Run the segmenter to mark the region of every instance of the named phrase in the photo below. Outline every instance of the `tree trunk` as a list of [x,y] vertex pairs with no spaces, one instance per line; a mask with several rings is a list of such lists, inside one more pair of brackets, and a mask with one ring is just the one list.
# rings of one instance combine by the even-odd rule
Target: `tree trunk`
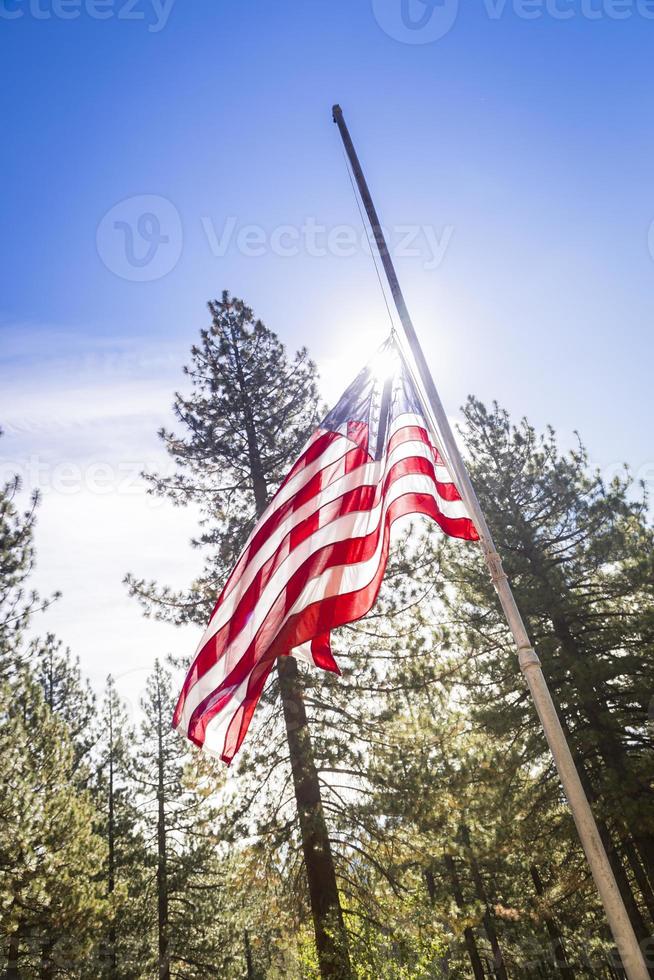
[[[633,928],[640,944],[649,937],[649,932],[635,898],[621,859],[616,849],[607,826],[602,820],[596,819],[597,826],[621,895]],[[650,974],[654,976],[651,969]]]
[[[598,831],[628,915],[639,943],[641,943],[649,937],[649,932],[634,896],[631,886],[620,857],[617,852],[607,824],[595,813],[595,820]],[[570,748],[585,793],[590,804],[597,803],[597,794],[591,781],[584,761],[579,754],[573,738],[557,699],[553,694],[554,705]],[[650,970],[650,974],[654,977],[654,971]]]
[[55,968],[52,956],[55,943],[49,939],[44,941],[41,946],[40,963],[39,976],[40,980],[53,980]]
[[[538,555],[527,528],[523,525],[525,545],[524,551],[536,580],[540,582],[546,592],[554,634],[559,642],[573,678],[580,705],[586,716],[595,736],[597,750],[605,765],[625,787],[625,794],[631,795],[641,801],[641,805],[651,807],[652,801],[652,789],[647,780],[639,777],[634,771],[629,758],[613,729],[609,728],[601,717],[598,705],[604,702],[606,692],[598,688],[597,684],[588,684],[587,678],[579,673],[579,666],[586,663],[586,658],[573,631],[570,617],[564,605],[560,589],[555,585]],[[624,818],[649,880],[654,882],[654,836],[629,820],[629,814],[624,812]]]
[[247,980],[256,980],[256,977],[253,964],[249,935],[246,928],[244,931],[244,943],[247,974]]
[[[351,975],[347,938],[338,891],[334,862],[323,808],[319,778],[315,763],[298,666],[294,658],[285,656],[277,660],[277,670],[285,722],[312,914],[320,972],[322,980],[347,980]],[[231,338],[241,396],[241,404],[248,445],[249,465],[255,499],[257,517],[261,517],[269,501],[253,415],[250,407],[237,339]]]
[[654,923],[654,891],[632,840],[626,837],[622,842],[622,848],[631,868],[648,911],[652,923]]
[[19,968],[20,938],[19,930],[17,928],[9,937],[7,947],[7,960],[5,969],[2,975],[2,980],[20,980]]
[[240,398],[241,407],[248,448],[248,460],[254,496],[257,517],[261,517],[267,505],[268,499],[268,492],[253,413],[251,408],[237,340],[234,332],[232,329],[232,350],[234,355],[237,379],[241,397]]
[[157,834],[158,846],[157,881],[158,909],[158,960],[159,980],[170,980],[169,942],[168,931],[168,896],[166,830],[164,796],[163,724],[162,709],[158,680],[158,790],[157,794],[158,808]]
[[464,826],[461,829],[461,836],[464,843],[478,900],[483,904],[485,911],[483,920],[485,929],[493,951],[495,975],[500,980],[508,980],[503,954],[497,935],[488,897],[485,888],[478,864],[471,846],[468,828]]
[[[569,963],[562,936],[556,920],[551,913],[543,905],[544,920],[550,939],[554,962],[564,980],[575,980],[575,973]],[[544,898],[544,887],[538,869],[535,865],[531,865],[530,872],[538,898]]]
[[[472,928],[468,926],[464,931],[464,935],[465,943],[475,980],[484,980],[485,975]],[[459,878],[454,859],[451,855],[444,855],[444,863],[450,878],[452,887],[452,892],[458,907],[462,910],[464,909],[464,898]]]
[[432,905],[435,904],[436,896],[436,886],[434,873],[430,867],[427,867],[424,871],[425,882],[430,901]]
[[[562,613],[552,617],[555,634],[566,654],[576,681],[581,705],[596,739],[597,751],[605,766],[624,787],[624,798],[638,799],[642,808],[651,807],[652,796],[650,786],[634,774],[631,762],[623,746],[602,718],[598,707],[606,698],[609,692],[594,684],[588,686],[583,677],[579,678],[576,667],[585,657],[577,642],[568,621]],[[629,813],[623,810],[623,818],[644,866],[647,876],[654,877],[654,844],[651,837],[638,822],[635,827]],[[619,809],[621,801],[618,797],[617,804]]]
[[321,976],[324,980],[346,980],[351,974],[347,940],[338,891],[333,857],[322,804],[319,779],[314,759],[297,661],[291,657],[278,658],[277,665],[302,841]]
[[[520,520],[523,534],[524,552],[534,578],[540,583],[547,598],[553,631],[564,655],[563,664],[572,675],[581,708],[595,736],[595,746],[604,764],[622,781],[627,776],[633,785],[634,778],[630,762],[622,746],[599,716],[597,686],[588,684],[586,678],[579,675],[579,665],[585,662],[584,651],[580,648],[571,626],[571,622],[564,605],[560,589],[554,584],[538,554],[527,526]],[[648,938],[648,931],[632,890],[620,857],[616,850],[606,824],[596,816],[598,830],[634,931],[639,943]],[[549,681],[557,713],[565,734],[588,801],[592,804],[597,796],[584,761],[578,753],[564,714],[560,709],[550,677]],[[632,837],[649,875],[650,867],[647,859],[650,854],[648,835],[642,834],[639,839],[632,831]],[[638,795],[651,794],[651,789],[638,785]],[[650,975],[654,976],[654,970],[650,969]],[[630,826],[625,814],[625,823]]]
[[[110,701],[109,710],[109,775],[108,798],[108,895],[113,895],[115,888],[115,824],[114,801],[114,755],[113,732],[113,706]],[[116,941],[115,913],[112,909],[111,916],[111,922],[108,934],[108,959],[109,976],[114,980],[117,976]]]

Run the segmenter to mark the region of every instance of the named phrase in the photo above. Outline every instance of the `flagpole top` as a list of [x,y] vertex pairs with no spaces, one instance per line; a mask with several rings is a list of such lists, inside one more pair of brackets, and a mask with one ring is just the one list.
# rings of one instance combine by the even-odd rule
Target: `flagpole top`
[[339,118],[342,118],[343,115],[341,107],[338,103],[332,106],[332,116],[334,123],[337,123]]

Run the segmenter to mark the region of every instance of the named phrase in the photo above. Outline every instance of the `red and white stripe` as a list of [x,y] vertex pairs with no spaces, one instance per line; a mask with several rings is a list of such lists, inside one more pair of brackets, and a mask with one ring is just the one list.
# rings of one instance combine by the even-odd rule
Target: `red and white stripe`
[[241,744],[266,681],[277,657],[294,653],[324,669],[339,672],[328,643],[331,629],[364,617],[376,600],[387,562],[391,524],[407,514],[424,514],[436,521],[447,535],[474,541],[478,536],[442,459],[432,443],[422,416],[405,413],[390,421],[384,456],[375,462],[360,445],[354,425],[347,433],[317,429],[254,529],[216,605],[180,694],[172,724],[206,752],[230,763]]

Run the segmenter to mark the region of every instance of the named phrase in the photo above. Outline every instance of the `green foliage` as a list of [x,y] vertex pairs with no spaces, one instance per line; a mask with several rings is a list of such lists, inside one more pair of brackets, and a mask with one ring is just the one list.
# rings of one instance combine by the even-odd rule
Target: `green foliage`
[[83,678],[78,657],[73,659],[70,652],[53,635],[48,634],[44,641],[36,640],[31,643],[29,661],[33,666],[35,678],[42,688],[45,701],[51,711],[65,723],[74,748],[74,765],[80,779],[88,778],[91,764],[90,754],[98,739],[96,698],[87,679]]
[[4,684],[0,692],[0,901],[3,912],[3,934],[6,940],[16,936],[25,969],[35,974],[40,970],[77,975],[93,955],[95,936],[109,910],[96,874],[104,859],[104,844],[96,831],[97,815],[90,793],[77,787],[74,771],[74,750],[65,724],[50,712],[42,693],[25,674],[16,685]]
[[[33,567],[34,559],[33,533],[39,496],[36,492],[32,494],[29,508],[23,514],[19,510],[15,501],[21,489],[21,480],[17,476],[0,486],[0,680],[11,677],[24,658],[25,633],[35,610],[46,608],[51,600],[43,601],[35,590],[27,590],[27,582]],[[59,597],[57,592],[52,598]]]

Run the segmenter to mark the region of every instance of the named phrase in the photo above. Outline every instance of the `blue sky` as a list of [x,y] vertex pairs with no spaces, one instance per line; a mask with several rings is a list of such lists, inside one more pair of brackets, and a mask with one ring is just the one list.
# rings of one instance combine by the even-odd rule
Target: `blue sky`
[[329,399],[387,332],[388,320],[370,257],[362,246],[360,224],[330,107],[341,102],[393,246],[403,288],[446,406],[453,416],[469,391],[559,430],[566,445],[577,428],[606,473],[624,459],[651,484],[654,480],[651,432],[652,307],[654,298],[654,128],[651,80],[654,3],[647,0],[486,0],[458,5],[451,0],[341,0],[274,3],[246,0],[0,0],[0,61],[4,78],[1,217],[3,288],[0,298],[2,469],[20,469],[29,485],[43,488],[37,578],[42,590],[64,588],[64,597],[47,621],[79,654],[96,682],[109,671],[145,670],[157,653],[190,650],[196,637],[142,619],[119,583],[128,568],[182,586],[199,566],[187,543],[197,518],[147,499],[137,475],[140,465],[162,465],[155,429],[164,422],[188,350],[206,319],[205,302],[225,288],[245,298],[290,347],[307,344],[317,359]]

